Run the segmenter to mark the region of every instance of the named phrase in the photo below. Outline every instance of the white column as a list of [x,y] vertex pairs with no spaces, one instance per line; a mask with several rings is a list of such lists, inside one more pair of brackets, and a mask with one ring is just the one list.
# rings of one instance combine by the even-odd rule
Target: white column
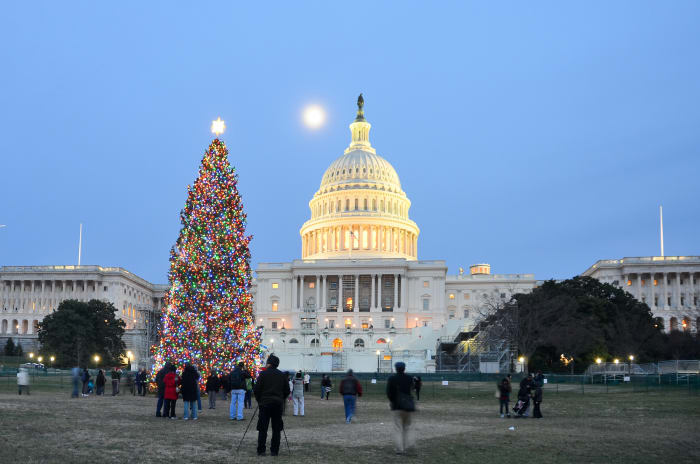
[[317,273],[315,282],[316,296],[315,300],[316,304],[316,309],[320,308],[320,277]]
[[297,277],[293,275],[292,278],[292,299],[290,307],[294,310],[297,308],[297,303],[296,305],[297,297]]
[[407,303],[406,305],[407,299],[408,283],[408,279],[405,274],[402,274],[401,279],[401,308],[403,311],[407,311],[408,307]]
[[663,308],[667,309],[668,308],[667,301],[667,273],[663,272],[665,273],[662,273],[663,279]]
[[642,280],[641,273],[638,273],[637,276],[637,300],[641,302],[642,298]]
[[681,308],[680,301],[681,290],[680,287],[680,273],[676,271],[675,290],[675,296],[674,300],[676,308]]
[[649,293],[648,306],[653,308],[654,304],[654,272],[650,272],[649,279]]
[[370,306],[370,311],[373,311],[376,307],[375,302],[376,304],[375,291],[375,281],[376,275],[372,273],[371,278],[371,285]]
[[382,282],[382,276],[381,272],[378,276],[377,283],[378,287],[377,296],[377,305],[378,311],[382,311],[382,291],[383,287]]
[[398,274],[394,274],[394,296],[393,309],[394,313],[397,310],[398,306]]
[[358,311],[359,306],[358,302],[359,296],[359,274],[356,274],[355,277],[354,299],[353,302],[353,311]]
[[689,306],[694,306],[695,293],[694,282],[694,274],[693,272],[689,272],[689,281],[690,295]]

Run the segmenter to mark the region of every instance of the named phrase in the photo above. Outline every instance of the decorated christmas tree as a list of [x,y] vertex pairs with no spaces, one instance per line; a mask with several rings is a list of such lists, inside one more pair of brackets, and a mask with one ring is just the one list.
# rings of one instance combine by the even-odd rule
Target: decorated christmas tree
[[[161,324],[159,345],[154,347],[154,374],[167,362],[173,363],[179,370],[188,362],[198,367],[203,382],[212,371],[229,371],[241,360],[252,373],[258,371],[261,354],[260,342],[261,330],[255,327],[250,289],[251,277],[249,244],[251,237],[245,235],[246,216],[237,186],[237,176],[228,161],[228,150],[223,142],[216,137],[209,146],[203,157],[198,176],[193,185],[188,187],[187,201],[181,213],[181,232],[170,253],[169,290],[166,295]],[[223,122],[219,119],[212,124],[212,130],[217,136],[224,130]]]

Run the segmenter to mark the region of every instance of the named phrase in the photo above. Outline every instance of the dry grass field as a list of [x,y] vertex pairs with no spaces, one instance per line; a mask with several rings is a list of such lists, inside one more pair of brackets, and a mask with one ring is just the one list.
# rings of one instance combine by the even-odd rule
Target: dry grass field
[[[161,463],[240,462],[363,463],[397,462],[391,442],[391,417],[386,403],[377,389],[359,401],[357,418],[350,426],[344,423],[342,402],[336,393],[329,401],[321,401],[314,390],[306,397],[306,418],[284,416],[291,456],[287,450],[283,437],[281,456],[260,458],[255,455],[255,426],[248,432],[239,455],[234,452],[248,422],[228,421],[228,403],[219,400],[217,410],[208,410],[206,399],[198,422],[155,418],[155,398],[124,395],[70,399],[68,389],[33,392],[31,396],[18,396],[13,389],[3,387],[0,393],[0,463],[20,463],[157,462]],[[700,403],[697,396],[684,391],[602,394],[546,393],[543,405],[544,419],[499,419],[497,405],[488,385],[454,399],[426,394],[415,417],[418,446],[416,455],[402,458],[403,462],[435,464],[457,462],[535,462],[539,463],[599,462],[669,463],[700,462],[700,452],[697,442],[700,431]],[[177,414],[182,415],[182,405],[179,400]],[[246,410],[247,420],[253,411]]]

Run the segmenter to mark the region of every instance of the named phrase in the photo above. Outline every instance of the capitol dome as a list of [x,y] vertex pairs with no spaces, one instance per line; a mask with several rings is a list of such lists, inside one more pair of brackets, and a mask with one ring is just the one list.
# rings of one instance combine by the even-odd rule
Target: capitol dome
[[416,260],[419,228],[408,216],[410,201],[402,189],[398,175],[389,162],[377,154],[369,140],[370,125],[364,118],[364,100],[360,94],[356,119],[350,126],[352,136],[350,144],[342,156],[333,161],[323,175],[320,187],[310,202],[311,218],[301,227],[302,247],[302,259],[353,258],[402,258]]

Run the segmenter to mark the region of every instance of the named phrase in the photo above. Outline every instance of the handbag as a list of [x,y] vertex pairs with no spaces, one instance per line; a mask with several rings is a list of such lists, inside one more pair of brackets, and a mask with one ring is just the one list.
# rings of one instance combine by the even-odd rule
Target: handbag
[[495,392],[494,396],[495,398],[500,399],[501,395],[499,390],[497,389]]

